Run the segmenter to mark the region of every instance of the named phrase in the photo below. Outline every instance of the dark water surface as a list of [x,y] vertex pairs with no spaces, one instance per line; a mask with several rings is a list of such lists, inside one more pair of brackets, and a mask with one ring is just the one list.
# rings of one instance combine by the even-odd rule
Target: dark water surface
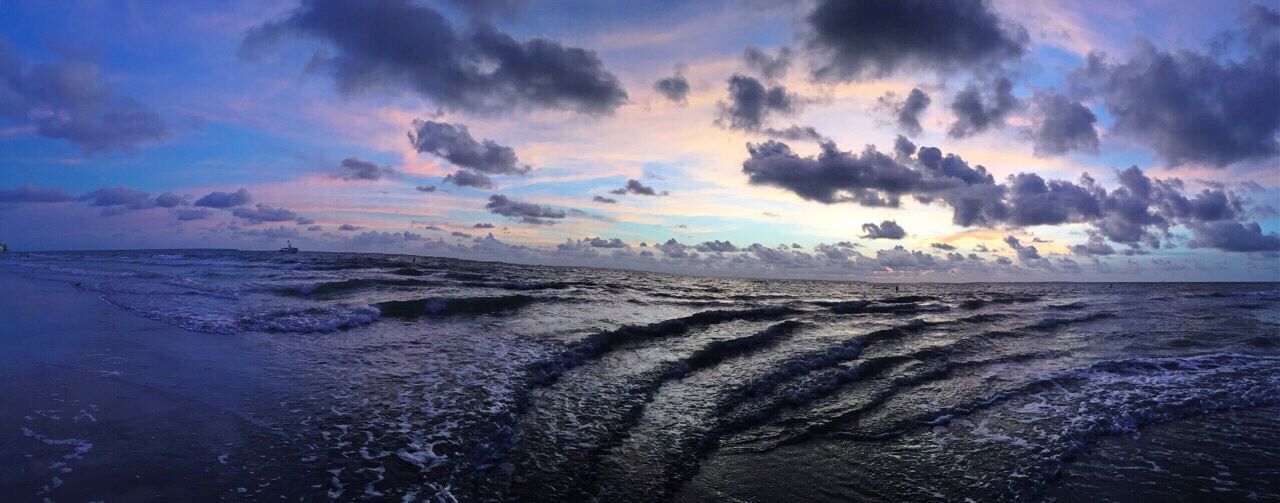
[[[4,331],[10,381],[0,396],[9,411],[0,421],[0,441],[15,469],[0,484],[29,499],[114,499],[128,489],[146,497],[147,477],[208,499],[454,501],[678,501],[1131,500],[1141,496],[1167,500],[1280,500],[1280,284],[876,284],[698,278],[610,270],[536,267],[369,254],[279,254],[218,251],[38,253],[0,259],[0,277],[79,284],[87,300],[105,321],[79,320],[76,312],[43,313],[48,323],[12,321]],[[97,333],[96,342],[52,344],[75,330]],[[40,298],[6,301],[34,321]],[[166,467],[131,461],[137,459],[173,459]]]

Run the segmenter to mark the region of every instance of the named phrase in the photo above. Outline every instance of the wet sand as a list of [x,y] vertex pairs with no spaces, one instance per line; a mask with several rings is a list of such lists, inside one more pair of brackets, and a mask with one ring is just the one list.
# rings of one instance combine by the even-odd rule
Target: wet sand
[[239,339],[191,333],[125,312],[99,299],[97,295],[65,283],[30,279],[0,272],[0,300],[0,350],[0,467],[0,488],[10,501],[171,500],[199,494],[213,500],[254,490],[241,486],[243,457],[253,439],[255,417],[247,412],[246,391],[259,391],[268,384],[261,377],[243,369],[252,369],[252,354]]

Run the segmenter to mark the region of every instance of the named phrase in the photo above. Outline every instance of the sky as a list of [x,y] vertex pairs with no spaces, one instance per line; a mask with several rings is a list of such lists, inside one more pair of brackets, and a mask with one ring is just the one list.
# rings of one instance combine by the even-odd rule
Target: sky
[[1280,3],[1235,1],[857,0],[590,1],[586,0],[314,0],[186,2],[0,0],[0,223],[0,240],[15,250],[182,248],[277,249],[289,241],[304,250],[360,251],[746,277],[894,281],[1280,281]]

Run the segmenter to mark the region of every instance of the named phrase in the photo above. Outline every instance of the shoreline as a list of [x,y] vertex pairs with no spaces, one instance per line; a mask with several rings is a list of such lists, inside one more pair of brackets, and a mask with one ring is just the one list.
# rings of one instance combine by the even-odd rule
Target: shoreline
[[[892,286],[897,285],[984,285],[1071,284],[1094,285],[1100,284],[1141,285],[1191,284],[1196,285],[1227,284],[1245,285],[1256,284],[1280,284],[1280,276],[1272,279],[1231,281],[1211,280],[1139,281],[1128,280],[1108,281],[1027,280],[1023,281],[880,281],[868,279],[812,277],[798,276],[794,277],[770,276],[701,274],[695,271],[681,271],[635,268],[625,268],[596,265],[576,265],[463,258],[455,256],[406,253],[324,250],[305,250],[300,254],[352,254],[449,260],[480,265],[496,264],[512,266],[557,269],[582,269],[604,271],[615,273],[638,273],[670,276],[683,278],[783,282],[818,282]],[[10,254],[33,253],[112,253],[141,252],[178,252],[191,251],[204,252],[217,251],[251,253],[279,254],[275,249],[251,250],[231,248],[142,248],[137,249],[34,250],[21,252],[9,252]]]
[[[251,354],[236,337],[191,332],[139,316],[105,302],[97,294],[59,281],[34,279],[12,272],[0,272],[0,281],[18,295],[0,296],[0,317],[12,321],[0,327],[0,448],[7,473],[0,473],[0,485],[16,498],[90,500],[108,497],[127,500],[178,499],[193,494],[230,495],[244,475],[228,462],[250,445],[255,432],[254,419],[244,391],[261,388],[263,381],[243,365]],[[177,456],[174,445],[183,445]]]

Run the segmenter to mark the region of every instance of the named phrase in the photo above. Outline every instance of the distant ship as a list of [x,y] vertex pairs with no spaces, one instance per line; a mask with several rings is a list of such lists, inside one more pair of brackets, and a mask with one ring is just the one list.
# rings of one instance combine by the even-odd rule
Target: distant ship
[[279,252],[284,253],[298,253],[298,248],[292,246],[291,241],[288,241],[286,247],[280,249]]
[[0,244],[0,253],[8,253],[9,251],[7,244],[1,243]]

